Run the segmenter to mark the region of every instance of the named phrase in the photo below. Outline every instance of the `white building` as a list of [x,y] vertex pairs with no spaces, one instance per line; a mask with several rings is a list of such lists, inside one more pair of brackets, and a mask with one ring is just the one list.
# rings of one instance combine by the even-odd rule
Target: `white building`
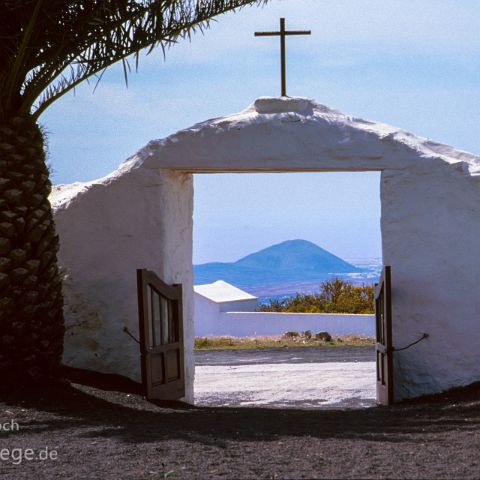
[[222,280],[219,280],[214,283],[194,286],[195,298],[195,306],[196,316],[200,311],[201,305],[209,304],[213,304],[217,306],[219,312],[252,312],[256,311],[258,306],[256,297]]
[[258,306],[256,297],[226,282],[220,280],[213,283],[194,286],[194,314],[195,336],[212,336],[217,334],[218,328],[218,320],[221,312],[254,312]]

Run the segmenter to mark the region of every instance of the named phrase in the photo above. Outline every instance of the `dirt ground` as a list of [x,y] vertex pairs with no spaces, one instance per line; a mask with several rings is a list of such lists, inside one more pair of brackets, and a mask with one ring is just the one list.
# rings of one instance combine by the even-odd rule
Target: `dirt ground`
[[[0,393],[0,474],[4,479],[208,479],[395,478],[480,479],[480,386],[415,403],[356,410],[293,410],[248,408],[192,408],[179,404],[155,405],[146,401],[139,394],[109,391],[78,384],[66,385],[28,394]],[[17,423],[19,430],[8,431]]]

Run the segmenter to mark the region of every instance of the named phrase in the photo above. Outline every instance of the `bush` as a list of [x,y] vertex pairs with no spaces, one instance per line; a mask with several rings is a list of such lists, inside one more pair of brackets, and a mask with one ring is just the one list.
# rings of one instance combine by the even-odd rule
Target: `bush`
[[327,342],[333,341],[331,336],[328,332],[322,331],[323,332],[318,332],[315,336],[315,337],[317,340],[321,340]]
[[197,337],[195,340],[195,348],[207,348],[209,345],[209,339],[206,337]]
[[274,300],[267,304],[261,306],[260,311],[269,312],[312,313],[336,313],[369,314],[374,313],[374,289],[373,285],[354,286],[351,282],[336,278],[336,279],[322,282],[320,294],[301,294],[297,293],[295,297],[282,301]]
[[282,337],[287,338],[296,338],[300,336],[301,335],[297,332],[293,331],[288,331],[283,334]]

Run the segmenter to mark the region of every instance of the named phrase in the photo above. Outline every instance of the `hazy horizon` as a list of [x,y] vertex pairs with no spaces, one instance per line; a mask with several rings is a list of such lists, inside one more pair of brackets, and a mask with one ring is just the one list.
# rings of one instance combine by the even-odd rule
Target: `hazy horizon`
[[[347,172],[341,173],[321,172],[309,173],[263,174],[211,174],[199,184],[198,175],[194,175],[194,207],[193,264],[200,264],[210,262],[230,262],[267,247],[287,240],[298,239],[308,240],[342,258],[381,258],[380,209],[380,172]],[[292,185],[287,196],[283,190],[279,191],[275,179],[279,175],[284,176]],[[228,179],[230,188],[228,193],[229,201],[225,201],[225,193],[222,187],[225,175]],[[330,201],[337,190],[343,193],[337,202]]]

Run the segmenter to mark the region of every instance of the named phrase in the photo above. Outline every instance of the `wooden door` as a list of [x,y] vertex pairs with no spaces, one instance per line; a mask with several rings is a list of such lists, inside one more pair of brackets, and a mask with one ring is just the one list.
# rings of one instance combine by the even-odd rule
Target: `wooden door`
[[152,272],[145,269],[137,269],[137,278],[141,362],[142,382],[147,400],[177,400],[185,395],[184,354],[182,303],[182,285],[167,285]]
[[384,266],[382,272],[379,283],[375,285],[375,307],[376,329],[376,361],[377,383],[377,401],[384,405],[391,405],[394,401],[393,376],[393,365],[392,326],[392,310],[391,287],[391,266]]

